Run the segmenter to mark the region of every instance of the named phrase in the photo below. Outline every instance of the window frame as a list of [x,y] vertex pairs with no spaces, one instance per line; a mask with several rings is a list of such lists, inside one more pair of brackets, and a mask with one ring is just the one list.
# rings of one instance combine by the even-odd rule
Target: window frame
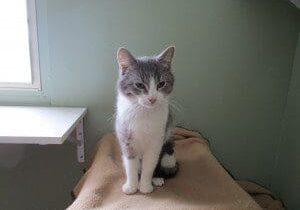
[[27,83],[7,82],[0,82],[0,90],[7,90],[5,89],[12,90],[20,89],[23,90],[41,90],[40,66],[39,61],[38,37],[37,24],[37,20],[36,1],[34,0],[26,0],[27,6],[27,17],[28,29],[30,57],[31,75],[31,83]]

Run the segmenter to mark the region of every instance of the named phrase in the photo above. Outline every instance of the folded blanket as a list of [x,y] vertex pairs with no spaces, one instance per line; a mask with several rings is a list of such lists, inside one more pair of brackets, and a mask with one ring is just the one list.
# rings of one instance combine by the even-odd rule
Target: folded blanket
[[96,146],[95,155],[87,171],[74,189],[73,192],[76,198],[74,202],[67,210],[104,209],[110,210],[115,209],[141,209],[200,210],[256,210],[261,209],[257,203],[236,183],[217,161],[210,151],[208,143],[199,133],[190,131],[182,128],[176,128],[174,137],[177,139],[175,146],[176,155],[180,168],[176,178],[166,180],[164,187],[156,187],[154,192],[146,195],[138,193],[131,195],[126,195],[122,192],[121,187],[124,181],[124,176],[118,143],[113,133],[103,137]]
[[265,210],[284,210],[282,202],[275,197],[270,191],[259,185],[248,181],[238,181],[240,180],[236,181],[246,192],[250,194],[253,199]]

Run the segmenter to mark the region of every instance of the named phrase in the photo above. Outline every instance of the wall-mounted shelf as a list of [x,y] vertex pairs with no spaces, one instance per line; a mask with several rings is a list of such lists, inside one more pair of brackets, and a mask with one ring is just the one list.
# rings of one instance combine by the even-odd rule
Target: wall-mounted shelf
[[77,148],[78,162],[84,162],[84,140],[83,119],[87,112],[86,108],[56,107],[41,107],[19,106],[0,106],[0,143],[19,144],[39,144],[43,145],[48,144],[62,144],[68,137],[72,131],[76,129]]

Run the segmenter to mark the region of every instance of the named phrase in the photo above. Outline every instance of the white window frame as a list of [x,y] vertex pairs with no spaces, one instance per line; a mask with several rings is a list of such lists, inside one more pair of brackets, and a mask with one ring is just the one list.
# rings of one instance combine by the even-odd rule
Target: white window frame
[[29,41],[30,56],[31,72],[31,83],[19,83],[9,82],[11,83],[4,82],[0,82],[0,89],[14,89],[35,90],[41,90],[40,66],[39,63],[38,41],[37,21],[36,14],[36,1],[34,0],[27,0],[27,21],[28,25]]

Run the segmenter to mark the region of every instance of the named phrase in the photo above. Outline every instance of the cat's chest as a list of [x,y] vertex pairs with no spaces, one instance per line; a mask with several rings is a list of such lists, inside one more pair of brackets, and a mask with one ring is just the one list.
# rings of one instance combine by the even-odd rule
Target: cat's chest
[[145,109],[134,108],[129,106],[122,109],[120,113],[120,120],[125,124],[127,128],[130,132],[130,135],[134,138],[151,138],[161,136],[165,135],[164,134],[167,118],[168,118],[169,110],[167,105],[162,105],[152,109],[148,109],[144,108]]
[[163,109],[162,107],[162,109],[146,111],[147,112],[142,112],[138,113],[129,120],[129,127],[131,132],[134,136],[143,135],[154,136],[162,133],[165,129],[168,112],[168,109]]
[[138,114],[130,120],[128,124],[130,132],[131,140],[131,145],[137,154],[140,155],[146,150],[148,150],[152,147],[157,147],[157,146],[161,147],[164,141],[166,121],[167,119],[168,110],[163,111],[161,109],[160,111],[147,113],[142,113]]

